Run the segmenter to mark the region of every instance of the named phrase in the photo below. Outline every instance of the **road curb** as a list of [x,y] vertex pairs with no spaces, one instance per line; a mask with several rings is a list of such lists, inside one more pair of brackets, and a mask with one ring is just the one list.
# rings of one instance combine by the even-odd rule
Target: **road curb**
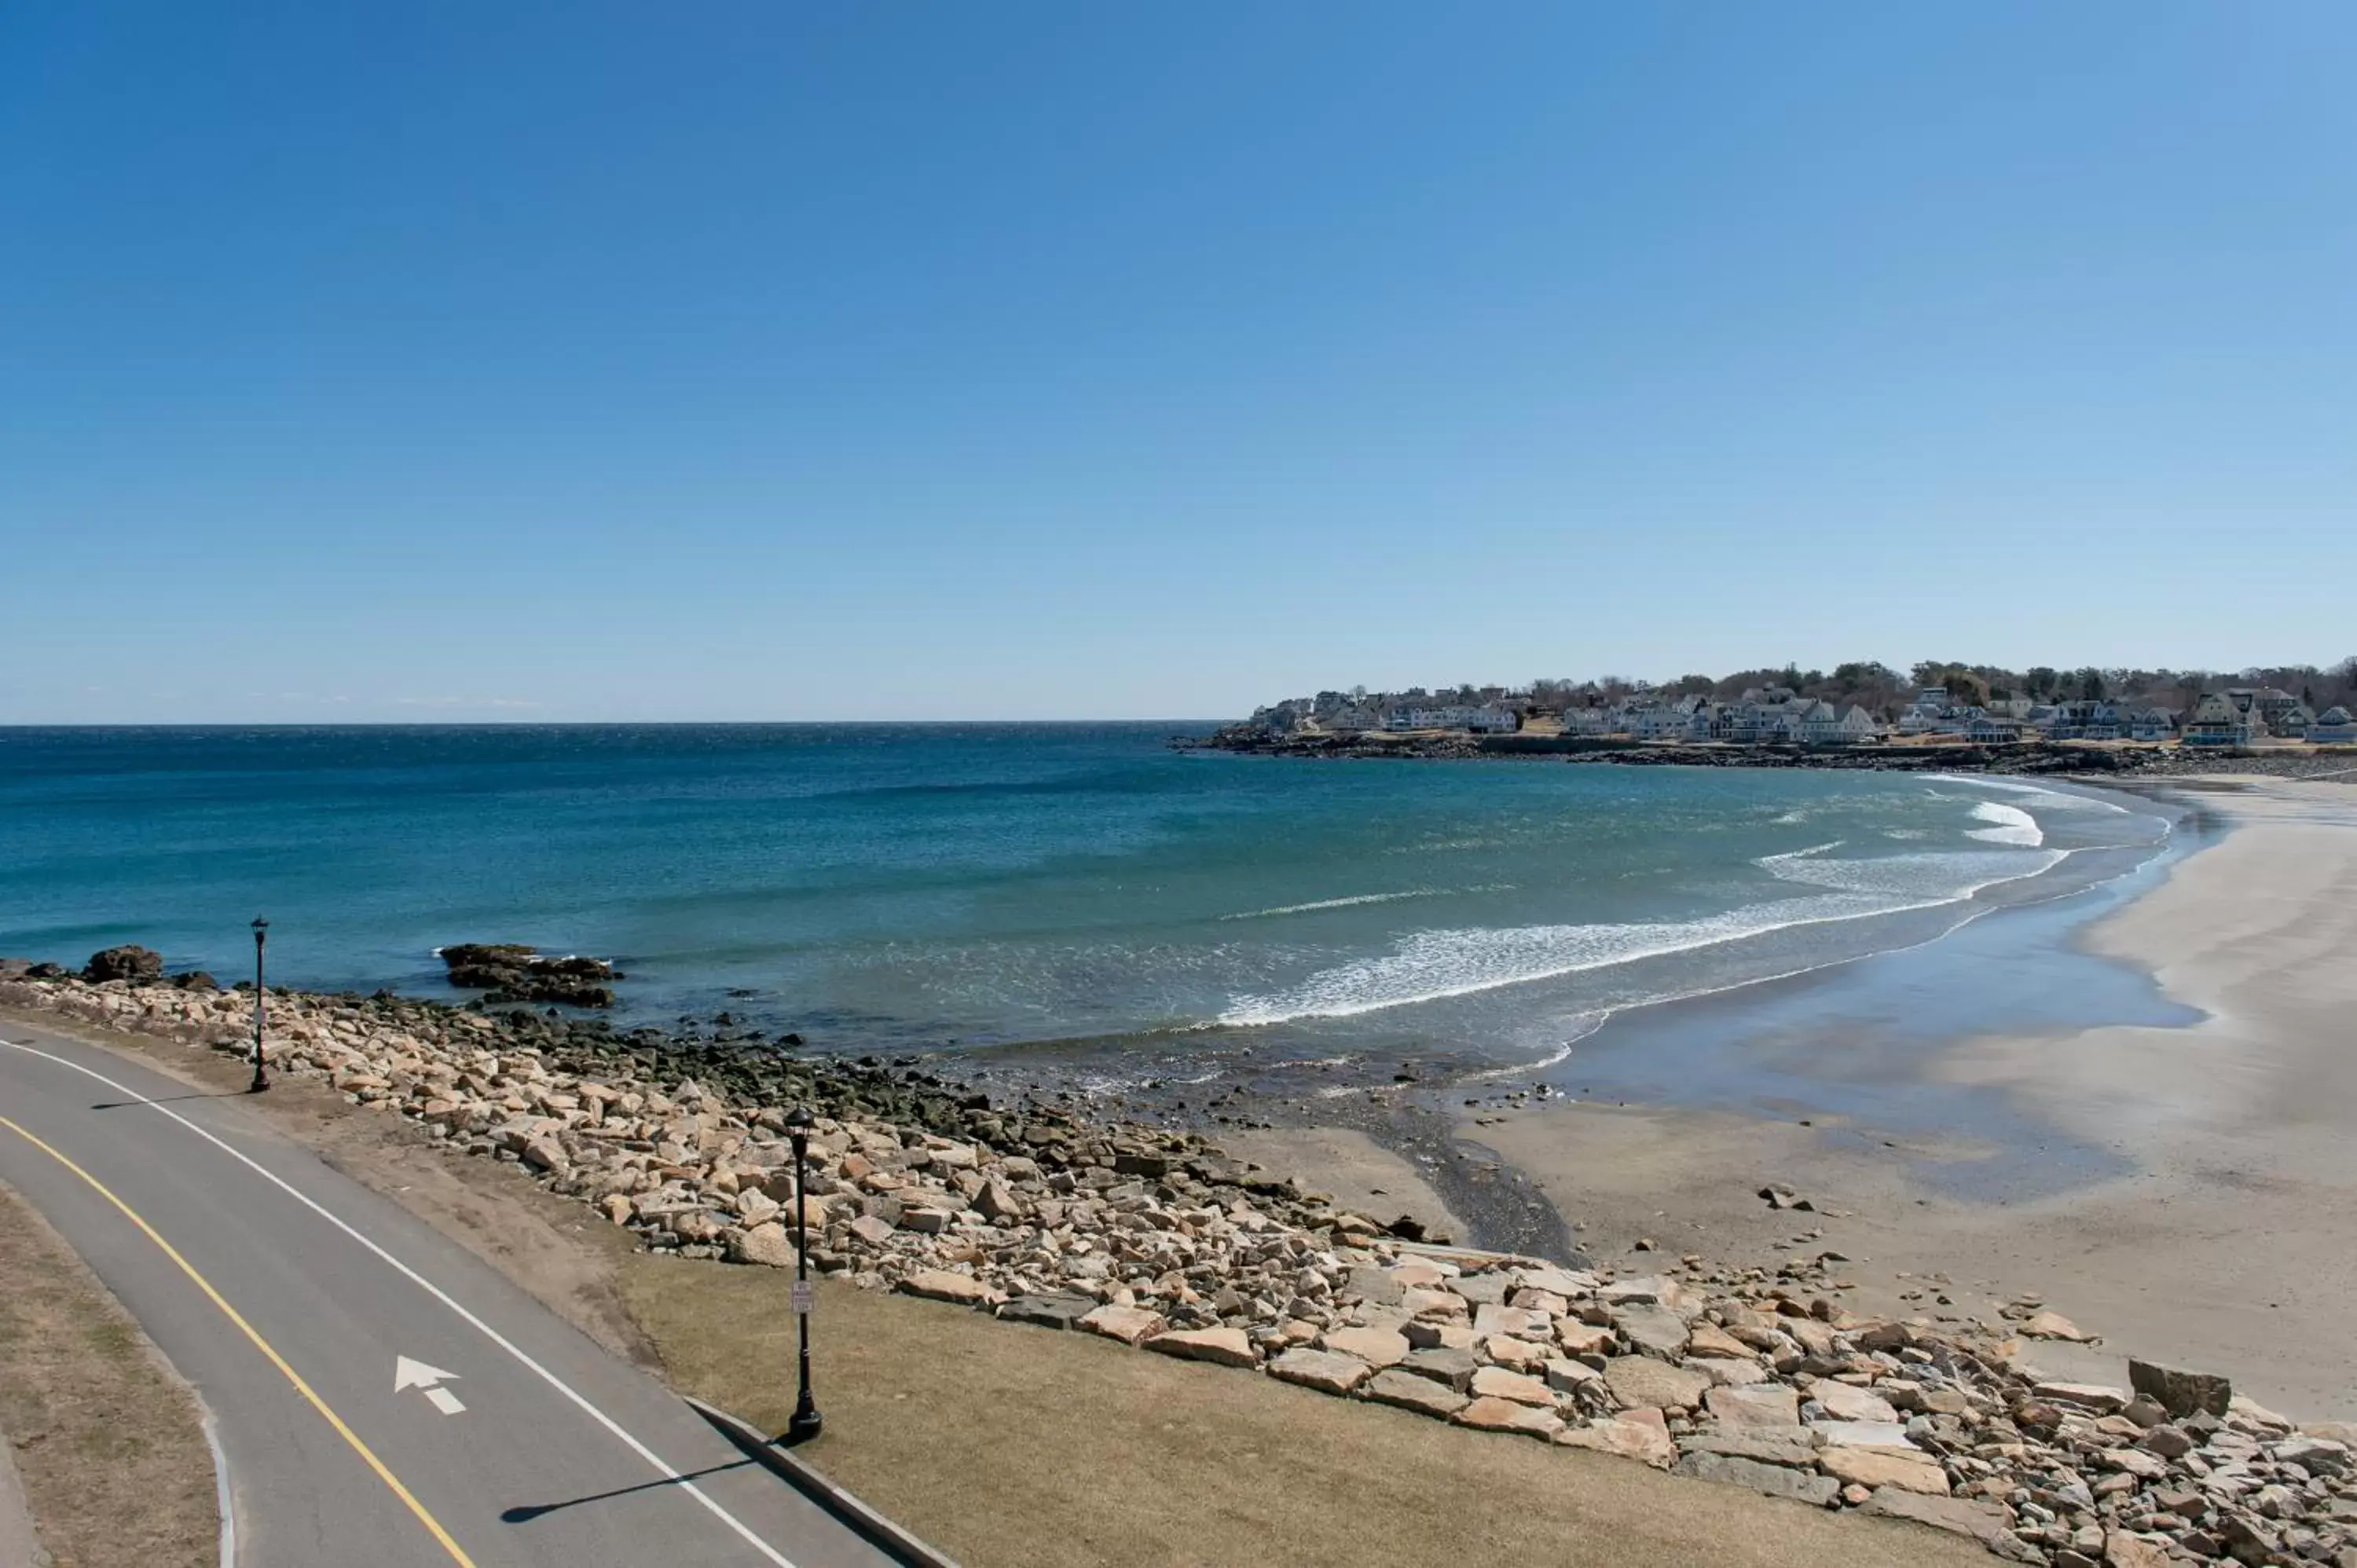
[[786,1450],[778,1446],[762,1432],[738,1417],[690,1396],[682,1396],[685,1402],[750,1459],[780,1477],[864,1539],[907,1568],[960,1568],[955,1561],[906,1530]]
[[220,1568],[237,1568],[237,1535],[235,1523],[233,1490],[227,1459],[215,1416],[191,1385],[188,1385],[199,1411],[201,1428],[214,1465],[218,1510],[220,1520],[219,1549]]

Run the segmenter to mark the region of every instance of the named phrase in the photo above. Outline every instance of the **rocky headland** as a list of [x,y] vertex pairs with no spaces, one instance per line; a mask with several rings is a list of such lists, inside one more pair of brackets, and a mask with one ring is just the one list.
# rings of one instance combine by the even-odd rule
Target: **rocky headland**
[[[911,1065],[790,1056],[761,1043],[695,1040],[528,1012],[272,991],[267,1037],[277,1070],[318,1076],[353,1102],[411,1117],[457,1154],[511,1163],[666,1253],[791,1268],[799,1217],[813,1267],[864,1286],[955,1303],[1013,1323],[1084,1333],[1484,1431],[1591,1450],[1814,1505],[1901,1516],[1972,1537],[2004,1559],[2071,1568],[2177,1563],[2357,1563],[2356,1430],[2296,1424],[2233,1394],[2224,1379],[2134,1363],[2128,1390],[2048,1380],[2024,1369],[2023,1338],[2086,1338],[2071,1322],[2024,1301],[1992,1321],[1868,1317],[1849,1310],[1844,1256],[1825,1249],[1749,1268],[1684,1254],[1629,1270],[1437,1245],[1228,1155],[1200,1134],[1100,1119],[1068,1096],[996,1104]],[[172,984],[141,962],[121,978],[87,979],[16,964],[0,977],[0,1007],[235,1055],[250,1047],[252,994]],[[784,1118],[798,1104],[817,1114],[801,1215]]]
[[1173,737],[1175,748],[1318,759],[1555,759],[1593,765],[1790,768],[1910,772],[1977,772],[2003,776],[2169,779],[2218,774],[2265,775],[2292,779],[2349,772],[2350,757],[2325,754],[2040,741],[2002,744],[1914,744],[1812,746],[1795,745],[1651,744],[1580,736],[1522,734],[1496,735],[1283,732],[1240,723],[1202,736]]

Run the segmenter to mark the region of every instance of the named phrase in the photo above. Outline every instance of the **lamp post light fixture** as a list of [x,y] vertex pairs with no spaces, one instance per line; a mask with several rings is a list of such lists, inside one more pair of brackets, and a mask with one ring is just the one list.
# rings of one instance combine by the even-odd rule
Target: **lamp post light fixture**
[[783,1122],[791,1144],[795,1169],[794,1194],[795,1279],[791,1294],[791,1307],[797,1321],[799,1346],[799,1385],[797,1402],[780,1444],[798,1444],[820,1434],[823,1418],[814,1402],[812,1388],[809,1324],[813,1294],[807,1273],[807,1214],[805,1190],[805,1171],[809,1137],[814,1120],[807,1107],[797,1105],[788,1113]]
[[264,1046],[264,952],[269,921],[258,916],[252,923],[255,951],[255,983],[253,1056],[253,1073],[248,1092],[262,1092],[269,1088],[265,1069]]

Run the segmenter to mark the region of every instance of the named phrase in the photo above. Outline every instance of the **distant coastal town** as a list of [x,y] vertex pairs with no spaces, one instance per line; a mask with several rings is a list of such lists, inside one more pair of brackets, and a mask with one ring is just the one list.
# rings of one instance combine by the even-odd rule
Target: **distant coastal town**
[[2357,657],[2327,669],[2292,665],[2225,676],[2199,671],[2035,668],[2026,671],[1923,661],[1905,674],[1880,663],[1843,664],[1833,671],[1753,670],[1721,678],[1693,674],[1664,684],[1620,679],[1382,693],[1329,691],[1269,704],[1206,743],[1225,749],[1374,755],[1647,752],[1692,751],[1689,760],[1738,760],[1747,751],[1793,760],[1802,755],[1872,750],[1902,767],[1904,748],[1944,755],[1963,746],[2002,753],[2060,746],[2234,755],[2357,746]]

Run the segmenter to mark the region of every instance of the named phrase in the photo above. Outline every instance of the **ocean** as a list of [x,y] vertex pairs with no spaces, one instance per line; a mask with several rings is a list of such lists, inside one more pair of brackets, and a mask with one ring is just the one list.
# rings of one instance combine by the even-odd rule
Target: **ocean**
[[1206,724],[0,729],[0,953],[79,964],[95,948],[135,940],[228,982],[251,972],[250,918],[268,916],[274,983],[450,995],[434,950],[447,942],[513,941],[612,959],[625,971],[619,1024],[724,1011],[850,1054],[956,1049],[986,1060],[1054,1061],[1084,1083],[1304,1080],[1349,1064],[1462,1075],[1543,1069],[1619,1014],[1928,942],[1990,910],[2057,899],[2132,871],[2166,848],[2169,819],[2115,797],[2006,779],[1851,771],[1587,767],[1552,761],[1316,762],[1171,749],[1167,740],[1210,725]]

